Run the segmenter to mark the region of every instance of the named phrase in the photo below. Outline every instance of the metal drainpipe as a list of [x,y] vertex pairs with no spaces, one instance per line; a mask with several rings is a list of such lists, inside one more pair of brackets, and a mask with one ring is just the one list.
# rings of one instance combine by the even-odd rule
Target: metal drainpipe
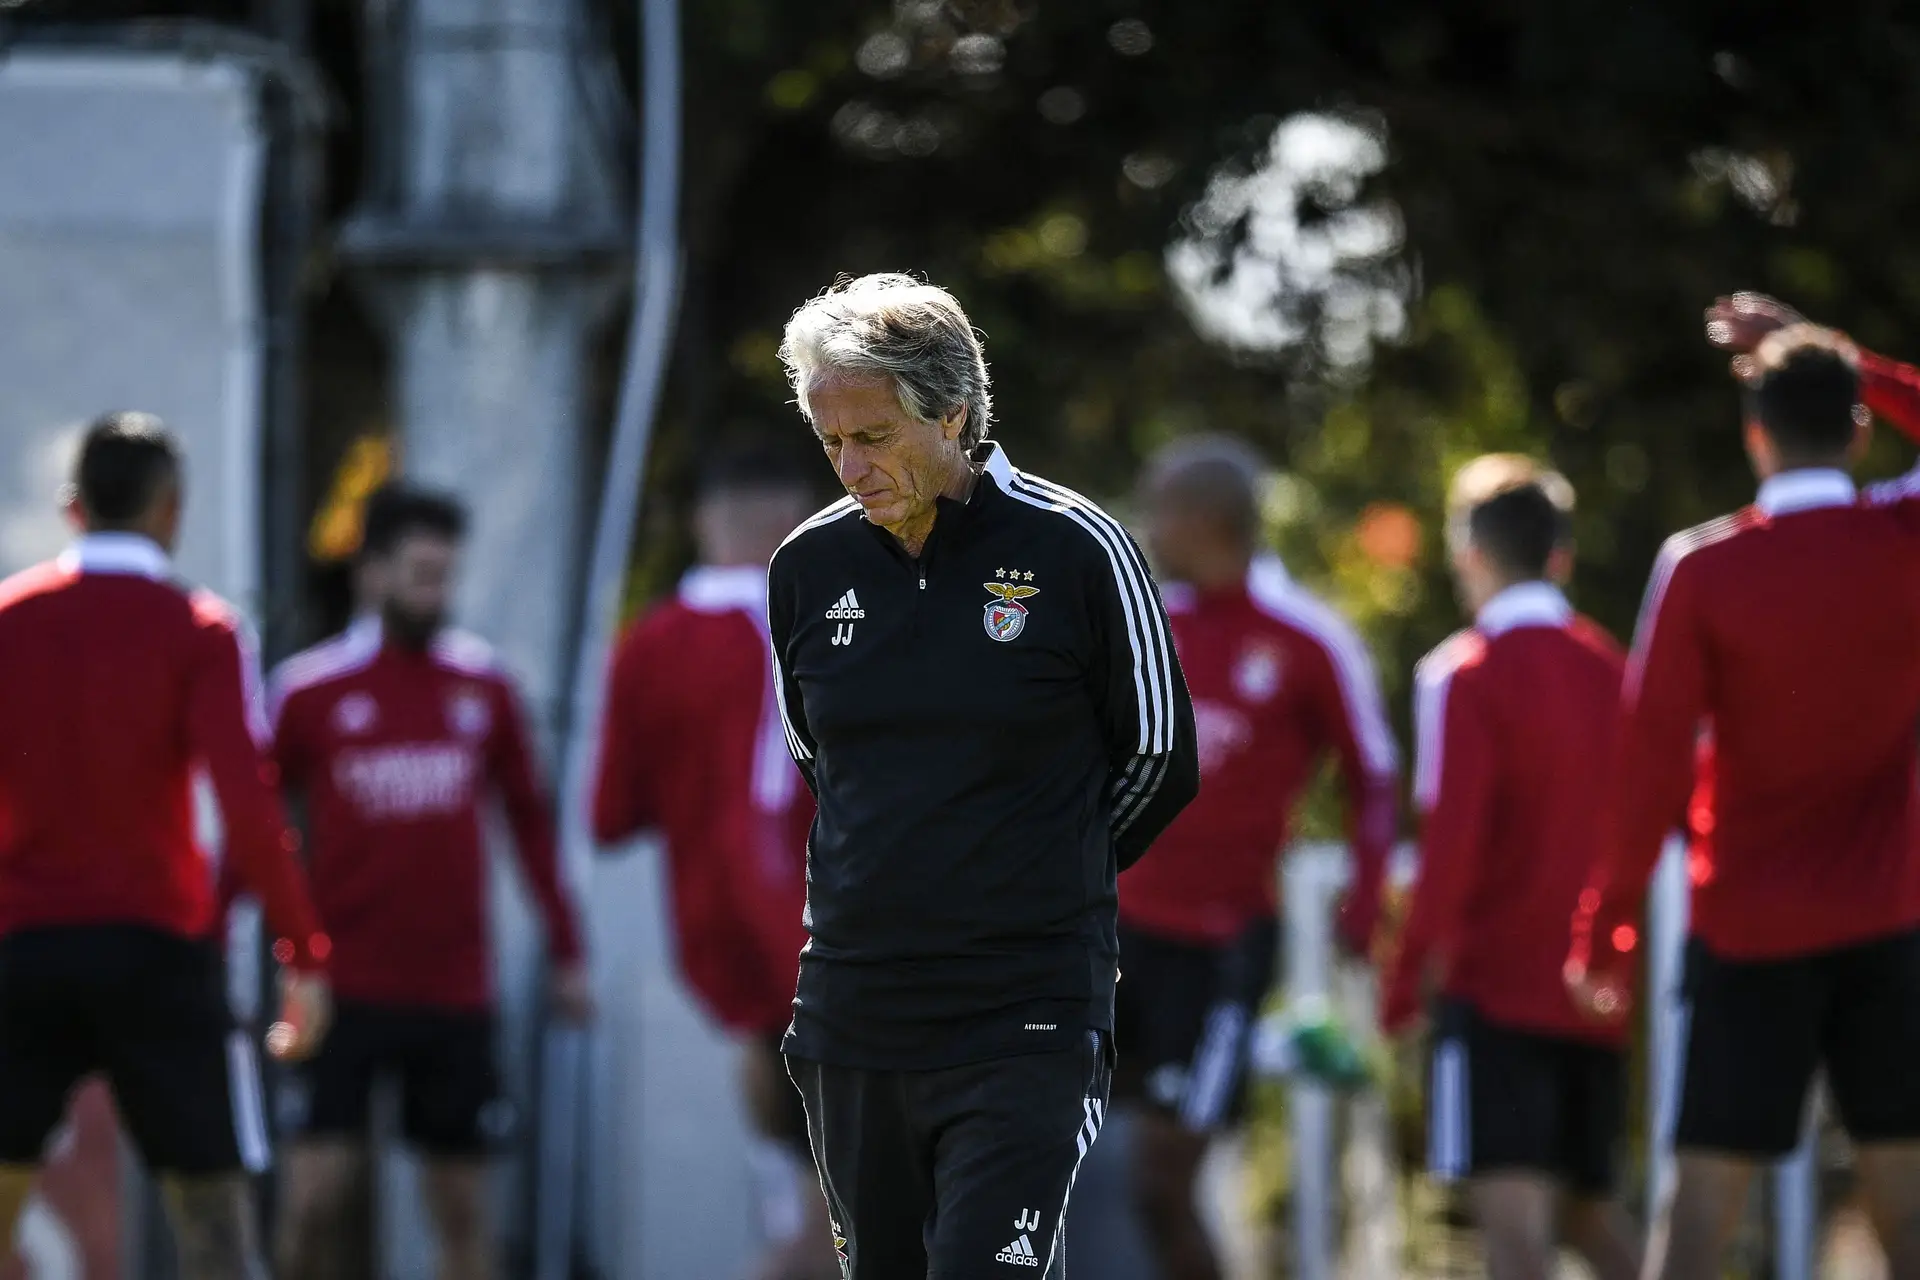
[[[561,794],[562,853],[570,881],[581,888],[592,883],[594,843],[588,821],[592,770],[605,694],[605,681],[644,484],[648,451],[673,343],[681,250],[678,226],[681,149],[681,48],[677,0],[642,0],[641,61],[643,130],[638,140],[640,204],[635,236],[633,295],[635,302],[614,429],[610,440],[587,576],[573,679]],[[535,1280],[566,1280],[580,1254],[593,1255],[593,1243],[573,1240],[580,1167],[593,1168],[595,1161],[578,1159],[585,1063],[583,1036],[551,1033],[543,1061],[543,1106],[551,1118],[542,1137],[536,1223]],[[616,995],[598,984],[604,1008]],[[599,1117],[599,1125],[615,1124],[614,1117]]]

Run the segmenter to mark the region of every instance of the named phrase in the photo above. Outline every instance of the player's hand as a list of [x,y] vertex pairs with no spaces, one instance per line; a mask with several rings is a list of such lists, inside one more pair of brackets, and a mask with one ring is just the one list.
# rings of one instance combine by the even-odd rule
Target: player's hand
[[281,1015],[267,1031],[266,1046],[271,1056],[282,1062],[299,1062],[311,1057],[317,1050],[330,1026],[332,1014],[331,990],[327,979],[322,974],[287,970],[281,977]]
[[555,967],[551,984],[551,998],[554,1015],[560,1022],[582,1026],[593,1021],[596,1011],[590,972],[584,964],[572,964]]
[[1592,971],[1570,962],[1563,975],[1570,996],[1576,1008],[1591,1021],[1604,1025],[1615,1025],[1625,1019],[1632,1007],[1632,997],[1627,984],[1613,975]]
[[1718,298],[1705,314],[1706,337],[1711,344],[1734,353],[1731,367],[1734,377],[1744,379],[1750,371],[1752,364],[1749,354],[1769,333],[1804,321],[1804,317],[1788,305],[1768,295],[1752,292],[1740,292]]

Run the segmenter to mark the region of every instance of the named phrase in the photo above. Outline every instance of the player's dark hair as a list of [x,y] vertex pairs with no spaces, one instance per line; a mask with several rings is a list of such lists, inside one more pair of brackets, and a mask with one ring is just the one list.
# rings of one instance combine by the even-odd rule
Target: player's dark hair
[[735,444],[718,449],[703,459],[696,469],[694,488],[696,497],[703,498],[724,493],[810,493],[814,487],[811,470],[803,470],[798,461],[786,452],[761,444]]
[[455,542],[463,541],[467,528],[467,513],[462,503],[452,495],[402,483],[383,485],[367,498],[360,554],[362,558],[389,556],[407,536],[423,533]]
[[1148,464],[1149,483],[1161,496],[1204,512],[1249,550],[1260,540],[1262,521],[1260,488],[1266,463],[1253,447],[1236,437],[1209,433],[1181,438],[1162,448]]
[[182,455],[172,434],[158,417],[146,413],[123,411],[104,414],[88,425],[75,465],[72,487],[92,527],[109,528],[131,525],[146,514],[166,483],[179,478],[183,470]]
[[1502,575],[1515,582],[1545,578],[1553,552],[1571,542],[1572,489],[1563,477],[1520,455],[1485,455],[1468,464],[1456,475],[1449,501],[1451,536],[1457,541],[1463,538],[1481,551]]
[[1824,462],[1844,456],[1856,432],[1855,411],[1860,399],[1857,351],[1846,338],[1830,330],[1802,323],[1769,334],[1753,352],[1753,371],[1743,390],[1747,417],[1758,424],[1790,460],[1797,462]]

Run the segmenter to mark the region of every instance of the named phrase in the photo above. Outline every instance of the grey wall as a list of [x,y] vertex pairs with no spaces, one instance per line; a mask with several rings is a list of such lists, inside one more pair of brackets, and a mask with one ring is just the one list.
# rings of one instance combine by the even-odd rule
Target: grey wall
[[259,333],[253,252],[262,146],[247,78],[221,65],[190,65],[155,56],[60,55],[13,51],[0,65],[0,421],[0,569],[13,570],[60,549],[67,534],[53,507],[79,423],[106,408],[144,408],[165,416],[182,435],[190,455],[189,508],[180,559],[183,571],[251,607],[257,590]]

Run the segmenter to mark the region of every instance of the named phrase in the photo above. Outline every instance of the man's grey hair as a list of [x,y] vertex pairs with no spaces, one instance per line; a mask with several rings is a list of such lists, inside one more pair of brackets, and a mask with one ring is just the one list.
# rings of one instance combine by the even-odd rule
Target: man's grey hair
[[902,408],[917,421],[936,423],[961,404],[968,410],[959,443],[969,452],[987,437],[992,411],[989,376],[979,336],[958,302],[947,291],[904,274],[882,273],[838,282],[800,307],[788,322],[779,354],[803,415],[813,420],[807,397],[808,384],[821,369],[878,375],[893,379]]

